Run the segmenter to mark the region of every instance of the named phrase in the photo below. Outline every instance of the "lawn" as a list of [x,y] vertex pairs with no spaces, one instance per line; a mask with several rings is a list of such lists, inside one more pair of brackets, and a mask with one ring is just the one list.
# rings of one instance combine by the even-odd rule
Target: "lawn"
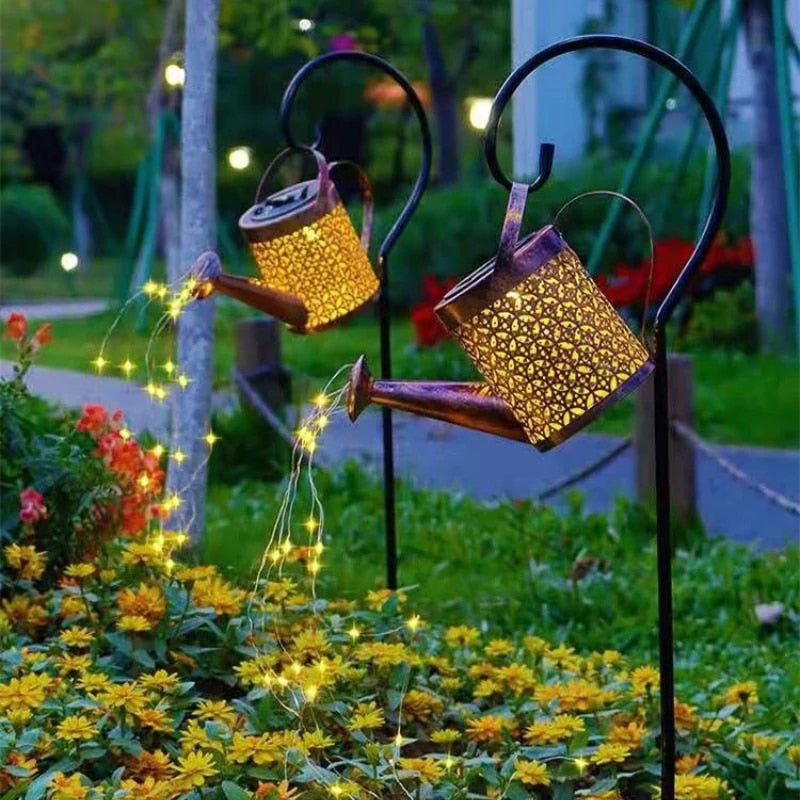
[[[526,631],[585,650],[618,648],[632,658],[652,660],[657,658],[654,522],[645,512],[621,503],[611,516],[583,514],[577,495],[572,510],[564,515],[529,502],[489,505],[451,493],[419,490],[400,484],[397,502],[401,585],[410,587],[410,606],[425,617],[445,623],[487,626],[493,635]],[[797,580],[800,550],[760,553],[720,540],[708,540],[696,533],[685,532],[674,560],[676,638],[679,682],[692,682],[695,686],[743,675],[759,681],[779,708],[791,707],[790,695],[800,700],[800,671],[796,662],[796,627],[800,589]],[[334,475],[316,475],[325,512],[325,548],[318,592],[323,597],[359,597],[385,581],[382,500],[375,477],[352,466]],[[235,487],[212,487],[202,557],[250,581],[273,526],[281,488],[246,481]],[[788,615],[772,629],[758,625],[754,611],[755,603],[783,602]],[[302,492],[295,506],[297,531],[309,510],[307,497]]]
[[113,296],[118,262],[112,259],[95,259],[84,269],[80,269],[72,273],[65,273],[56,262],[45,265],[33,276],[19,276],[0,266],[0,298],[4,306],[14,302],[29,303],[56,298],[104,298]]
[[[800,390],[797,360],[763,356],[749,356],[727,351],[700,351],[694,353],[696,428],[702,436],[716,442],[796,449],[800,440]],[[310,391],[342,365],[364,352],[376,371],[379,365],[379,339],[377,326],[371,314],[366,314],[348,325],[311,337],[286,334],[282,337],[283,359],[293,372],[296,394],[300,399],[310,396]],[[411,322],[402,317],[393,323],[392,342],[394,372],[397,377],[470,380],[476,376],[466,357],[451,341],[427,351],[414,348]],[[98,354],[100,345],[116,316],[115,311],[89,318],[58,320],[54,328],[55,341],[41,352],[39,364],[91,372],[91,362]],[[104,356],[116,366],[129,358],[141,368],[133,377],[143,381],[142,366],[149,333],[156,321],[155,313],[147,315],[143,332],[139,331],[139,308],[133,305],[123,317],[104,349]],[[226,299],[218,304],[214,361],[215,385],[228,384],[233,357],[235,321],[250,316],[249,310]],[[633,399],[610,408],[590,429],[596,432],[624,434],[631,430]],[[159,364],[174,356],[172,332],[168,330],[153,344],[150,363]],[[11,358],[13,345],[5,340],[0,346],[2,358]],[[120,374],[118,369],[110,368],[108,374]]]

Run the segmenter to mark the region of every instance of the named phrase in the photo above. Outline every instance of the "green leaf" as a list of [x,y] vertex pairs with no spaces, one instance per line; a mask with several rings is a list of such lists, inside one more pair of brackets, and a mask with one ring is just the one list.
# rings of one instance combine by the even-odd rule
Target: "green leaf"
[[226,800],[252,800],[252,795],[237,784],[228,780],[224,780],[221,785],[222,792],[224,793]]

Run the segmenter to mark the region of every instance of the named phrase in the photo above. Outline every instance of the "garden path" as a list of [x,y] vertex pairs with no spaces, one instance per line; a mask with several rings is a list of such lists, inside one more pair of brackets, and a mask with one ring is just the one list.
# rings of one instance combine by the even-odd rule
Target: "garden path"
[[[620,439],[607,435],[579,434],[546,455],[539,453],[531,447],[438,422],[398,413],[394,414],[397,472],[420,486],[461,491],[486,500],[532,497],[605,453]],[[765,549],[800,541],[799,520],[731,478],[701,454],[696,467],[700,513],[709,532]],[[121,407],[132,430],[138,432],[146,428],[165,438],[168,422],[168,409],[146,398],[139,387],[124,380],[36,366],[29,372],[28,383],[33,392],[70,408],[99,402],[113,409]],[[344,415],[335,417],[321,441],[322,452],[331,463],[354,457],[380,472],[380,414],[370,409],[352,426]],[[800,452],[760,448],[723,446],[718,449],[741,469],[795,501],[800,501]],[[632,496],[634,483],[633,462],[630,450],[579,485],[589,511],[608,511],[617,495]],[[0,377],[9,376],[13,365],[0,361]],[[230,402],[230,395],[219,395],[214,399],[219,406]],[[557,507],[564,507],[564,497],[554,501]]]
[[6,305],[0,305],[0,319],[4,319],[11,311],[22,313],[28,320],[46,320],[51,321],[57,319],[81,317],[100,314],[110,307],[109,299],[57,299],[33,303],[23,303],[13,302]]

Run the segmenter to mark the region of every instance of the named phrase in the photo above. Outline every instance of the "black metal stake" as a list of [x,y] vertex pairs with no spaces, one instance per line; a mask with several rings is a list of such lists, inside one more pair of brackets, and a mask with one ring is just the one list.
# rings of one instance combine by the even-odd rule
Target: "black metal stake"
[[[719,229],[727,202],[730,182],[730,157],[728,143],[721,118],[711,98],[691,71],[672,55],[646,42],[614,35],[589,35],[564,40],[541,50],[511,73],[499,90],[493,102],[484,142],[487,163],[492,174],[499,183],[509,189],[511,183],[498,163],[496,148],[497,128],[504,109],[514,92],[528,75],[548,61],[566,53],[593,48],[617,50],[641,56],[669,70],[683,83],[700,105],[709,126],[715,147],[718,174],[712,205],[703,230],[692,254],[657,311],[655,318],[654,427],[656,468],[657,556],[661,725],[661,800],[675,800],[675,771],[674,662],[670,512],[669,459],[670,426],[665,326],[685,293],[691,280],[707,254]],[[531,193],[542,187],[549,176],[553,158],[553,145],[545,143],[540,146],[540,175],[530,187]]]
[[[405,76],[387,61],[373,54],[360,51],[337,51],[319,56],[305,64],[294,76],[285,90],[280,109],[281,128],[287,143],[291,148],[299,145],[292,133],[290,123],[291,112],[297,92],[305,79],[323,65],[340,61],[360,62],[383,72],[396,82],[403,90],[418,120],[422,147],[420,167],[409,199],[380,246],[378,256],[381,284],[378,308],[380,332],[381,364],[381,377],[391,379],[391,313],[388,285],[388,256],[409,221],[427,185],[431,168],[432,152],[430,130],[426,114],[418,94]],[[394,452],[391,410],[385,406],[382,410],[382,433],[385,533],[387,585],[390,589],[396,589],[398,585]],[[320,141],[319,133],[313,145],[317,149]]]

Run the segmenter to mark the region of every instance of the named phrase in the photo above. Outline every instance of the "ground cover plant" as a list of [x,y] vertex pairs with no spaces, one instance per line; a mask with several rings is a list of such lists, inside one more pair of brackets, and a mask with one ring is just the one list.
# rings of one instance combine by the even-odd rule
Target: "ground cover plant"
[[[321,800],[322,798],[650,798],[657,794],[658,674],[635,640],[653,631],[644,585],[627,563],[618,571],[619,542],[631,534],[632,526],[614,530],[619,522],[569,515],[563,525],[529,507],[469,509],[476,538],[460,541],[464,528],[439,529],[460,501],[443,494],[417,497],[404,514],[427,514],[427,541],[417,540],[434,573],[447,573],[428,546],[438,535],[456,567],[477,544],[482,570],[473,573],[470,586],[497,580],[486,567],[504,555],[491,549],[504,544],[489,525],[489,514],[523,534],[529,529],[526,566],[545,584],[541,595],[526,599],[533,623],[512,633],[482,613],[448,619],[447,609],[420,613],[428,587],[393,593],[361,586],[347,599],[329,599],[345,553],[363,534],[355,516],[377,500],[373,486],[355,471],[335,479],[351,515],[330,502],[325,540],[309,548],[301,538],[271,547],[254,592],[252,580],[226,578],[221,569],[184,555],[186,535],[169,527],[170,497],[163,497],[159,457],[125,434],[123,419],[95,405],[74,417],[60,412],[49,428],[34,421],[51,413],[25,391],[24,370],[32,355],[48,343],[49,329],[30,335],[18,317],[8,329],[23,363],[15,380],[2,383],[3,421],[22,437],[12,450],[3,427],[1,584],[0,586],[0,787],[9,799],[226,798]],[[796,565],[795,552],[773,558],[695,548],[695,561],[703,563],[704,579],[684,573],[687,559],[678,555],[678,580],[692,578],[692,591],[704,604],[692,609],[688,592],[677,602],[680,613],[702,617],[680,635],[699,637],[703,624],[705,677],[687,680],[684,673],[678,703],[680,799],[781,798],[800,787],[800,741],[790,675],[780,662],[781,649],[793,635],[798,603],[789,576]],[[72,447],[76,470],[83,474],[93,464],[113,491],[97,494],[82,486],[64,495],[61,486],[42,479],[29,455]],[[754,628],[746,612],[754,598],[783,601],[771,628]],[[554,577],[564,564],[553,550],[586,547],[560,587],[547,577],[546,562],[552,559]],[[735,571],[717,584],[701,555],[714,559],[714,569]],[[64,543],[55,557],[52,522],[59,517]],[[303,497],[297,499],[298,526],[309,511]],[[643,539],[639,574],[653,552]],[[228,536],[248,525],[232,514]],[[319,482],[326,499],[336,483]],[[632,637],[624,626],[641,617]],[[508,593],[509,572],[497,597]],[[623,593],[639,602],[621,606]]]

